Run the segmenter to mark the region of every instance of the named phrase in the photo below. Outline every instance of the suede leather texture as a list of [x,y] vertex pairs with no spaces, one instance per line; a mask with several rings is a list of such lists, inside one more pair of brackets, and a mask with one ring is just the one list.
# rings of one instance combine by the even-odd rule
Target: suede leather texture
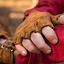
[[[0,43],[0,61],[1,63],[5,63],[5,64],[13,64],[13,52],[11,52],[11,48],[12,48],[11,41],[10,41],[10,38],[9,36],[8,33],[2,30],[0,30],[0,38],[2,38],[2,39],[6,39],[7,41],[2,44]],[[9,41],[8,40],[9,40]]]
[[55,16],[52,15],[46,12],[42,12],[34,11],[33,12],[29,14],[26,18],[23,23],[20,24],[16,30],[15,34],[13,38],[13,42],[16,46],[18,44],[22,45],[22,42],[23,38],[26,39],[28,38],[29,40],[32,32],[37,32],[41,33],[42,28],[46,26],[49,26],[53,28],[55,27],[53,26],[59,24],[57,20],[60,16],[60,14]]
[[[41,64],[50,64],[51,62],[53,62],[53,64],[56,62],[58,62],[58,64],[61,62],[63,62],[64,61],[64,25],[58,25],[58,26],[54,27],[54,30],[55,30],[56,34],[58,35],[58,39],[59,39],[59,41],[57,45],[53,45],[49,43],[52,48],[52,53],[48,55],[46,57],[44,57],[45,56],[45,54],[43,55],[43,52],[42,55],[40,54],[40,55],[38,55],[38,58],[37,58],[37,55],[31,54],[29,52],[28,55],[26,57],[24,57],[20,55],[16,58],[16,64],[36,64],[34,63],[36,59],[38,59],[39,57],[40,61],[43,62]],[[39,3],[37,4],[37,6],[30,10],[27,10],[25,14],[26,16],[29,15],[33,10],[36,10],[41,12],[47,12],[57,16],[56,15],[64,12],[64,0],[39,0]],[[50,61],[48,62],[48,60]],[[57,50],[59,50],[57,51]],[[41,57],[41,56],[43,56]],[[47,57],[48,56],[48,58]],[[48,43],[48,42],[47,42]],[[49,59],[50,59],[50,60]],[[38,61],[39,62],[39,61]],[[47,62],[47,63],[46,63]],[[37,63],[38,64],[38,63]],[[39,64],[40,64],[40,63]]]
[[63,62],[64,60],[64,25],[57,25],[54,29],[57,35],[59,40],[57,44],[55,45],[51,44],[50,42],[46,41],[48,45],[52,48],[52,52],[51,53],[47,55],[42,52],[40,54],[36,54],[28,53],[28,55],[26,56],[22,56],[21,54],[17,56],[15,64],[49,64],[54,63],[52,64],[56,63],[60,63],[63,64],[60,62]]

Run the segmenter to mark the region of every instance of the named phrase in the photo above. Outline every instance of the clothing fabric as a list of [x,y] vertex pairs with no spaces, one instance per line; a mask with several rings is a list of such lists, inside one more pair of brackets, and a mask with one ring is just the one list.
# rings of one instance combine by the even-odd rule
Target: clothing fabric
[[[54,29],[58,37],[58,41],[59,39],[58,44],[55,45],[51,44],[49,44],[51,43],[46,40],[47,44],[52,48],[52,52],[51,53],[47,55],[42,52],[40,54],[36,55],[37,54],[28,53],[28,55],[26,56],[22,56],[21,54],[17,56],[15,64],[48,64],[56,62],[63,62],[64,60],[64,25],[57,25],[57,27],[56,25]],[[55,15],[63,12],[64,10],[64,0],[39,0],[39,1],[38,5],[34,8],[26,12],[26,16],[27,15],[32,11],[35,10],[43,12],[48,12]]]
[[39,0],[39,1],[38,5],[34,8],[30,10],[29,9],[26,13],[26,15],[30,13],[31,11],[36,10],[42,12],[48,12],[55,15],[58,14],[62,13],[64,10],[64,0]]

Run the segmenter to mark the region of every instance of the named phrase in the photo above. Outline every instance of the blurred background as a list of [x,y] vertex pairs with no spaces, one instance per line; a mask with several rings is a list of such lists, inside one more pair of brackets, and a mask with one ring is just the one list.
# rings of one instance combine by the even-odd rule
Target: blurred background
[[0,29],[2,29],[6,31],[12,36],[14,33],[17,26],[22,22],[22,18],[24,17],[24,12],[29,9],[30,9],[32,2],[32,0],[0,0]]

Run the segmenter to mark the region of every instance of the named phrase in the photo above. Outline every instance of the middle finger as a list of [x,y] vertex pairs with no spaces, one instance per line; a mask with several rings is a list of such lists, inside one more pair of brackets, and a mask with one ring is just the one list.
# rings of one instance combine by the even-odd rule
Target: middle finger
[[34,46],[38,46],[36,47],[38,48],[43,52],[46,54],[47,54],[51,52],[51,48],[45,43],[44,38],[40,35],[42,34],[37,33],[33,33],[31,34],[31,38],[32,42],[36,45]]

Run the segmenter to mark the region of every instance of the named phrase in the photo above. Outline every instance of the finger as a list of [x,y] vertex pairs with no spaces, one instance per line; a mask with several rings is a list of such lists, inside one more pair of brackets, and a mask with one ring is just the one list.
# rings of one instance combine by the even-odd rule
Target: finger
[[32,33],[31,35],[31,39],[37,48],[39,49],[46,54],[50,53],[51,52],[51,48],[46,44],[42,36],[40,35],[42,34],[36,33]]
[[58,21],[60,24],[64,24],[64,15],[61,15],[58,20]]
[[7,40],[5,39],[0,38],[0,44],[2,44]]
[[23,45],[29,52],[39,54],[39,51],[33,43],[28,39],[23,39],[22,45],[23,43]]
[[47,26],[48,27],[44,27],[42,30],[42,32],[43,34],[50,43],[55,44],[58,42],[58,39],[54,31],[51,27]]
[[15,46],[17,50],[21,55],[26,56],[27,55],[27,51],[23,46],[19,45],[15,45]]
[[20,53],[16,50],[14,52],[14,57],[16,58]]

